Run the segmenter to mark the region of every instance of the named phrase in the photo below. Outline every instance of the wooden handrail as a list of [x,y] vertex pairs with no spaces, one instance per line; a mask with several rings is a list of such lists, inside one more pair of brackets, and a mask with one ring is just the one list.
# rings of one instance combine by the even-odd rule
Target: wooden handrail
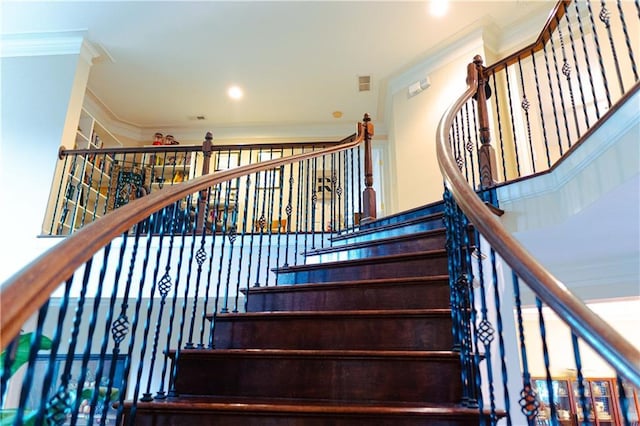
[[226,181],[273,168],[353,148],[364,142],[364,131],[343,140],[344,144],[337,144],[321,150],[313,151],[247,165],[198,177],[181,184],[171,186],[135,200],[125,205],[82,228],[40,256],[4,283],[0,289],[0,349],[4,349],[18,334],[23,325],[46,301],[59,285],[67,279],[82,265],[111,241],[150,215],[190,195]]
[[438,126],[436,138],[436,149],[438,161],[445,183],[461,209],[475,227],[512,269],[536,294],[547,305],[567,323],[575,334],[581,338],[636,387],[640,387],[640,352],[611,326],[586,306],[560,281],[551,274],[512,236],[472,189],[457,167],[454,155],[448,143],[449,130],[456,115],[467,101],[472,98],[478,89],[478,74],[474,63],[468,65],[467,82],[467,89],[459,99],[448,108]]
[[488,75],[515,63],[520,59],[529,56],[538,51],[543,49],[545,45],[550,38],[552,33],[558,25],[559,20],[563,17],[566,12],[567,7],[573,0],[559,0],[555,7],[550,13],[542,30],[536,40],[529,45],[485,68],[485,72]]

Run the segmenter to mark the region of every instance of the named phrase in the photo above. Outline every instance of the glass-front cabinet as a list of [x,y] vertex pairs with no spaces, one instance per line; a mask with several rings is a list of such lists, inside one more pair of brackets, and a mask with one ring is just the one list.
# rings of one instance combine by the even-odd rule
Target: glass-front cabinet
[[[551,381],[552,388],[550,393],[546,379],[542,378],[534,378],[532,382],[537,394],[540,405],[536,425],[552,425],[551,418],[552,413],[551,406],[552,401],[555,408],[557,423],[564,426],[578,426],[585,423],[598,426],[615,426],[625,424],[623,413],[620,403],[616,380],[611,378],[586,378],[583,394],[581,391],[576,380],[567,378],[558,378]],[[625,383],[624,388],[628,409],[629,423],[633,426],[638,426],[638,419],[639,407],[637,390]],[[587,413],[586,420],[583,412]]]

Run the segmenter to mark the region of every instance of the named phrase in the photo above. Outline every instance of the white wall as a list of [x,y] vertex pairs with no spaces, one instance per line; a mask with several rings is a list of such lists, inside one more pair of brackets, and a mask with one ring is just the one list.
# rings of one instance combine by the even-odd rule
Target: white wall
[[3,241],[12,241],[10,246],[5,245],[2,250],[2,267],[0,271],[0,283],[31,260],[54,242],[35,238],[40,234],[54,171],[58,150],[62,140],[80,55],[66,55],[21,57],[5,57],[1,58],[2,80],[2,110],[1,125],[0,188],[3,206],[0,210],[0,221],[3,225]]

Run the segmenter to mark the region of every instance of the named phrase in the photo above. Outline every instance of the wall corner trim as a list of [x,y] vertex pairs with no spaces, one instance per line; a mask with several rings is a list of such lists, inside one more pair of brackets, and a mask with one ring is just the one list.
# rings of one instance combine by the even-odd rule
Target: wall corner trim
[[75,30],[72,31],[4,34],[0,35],[0,57],[16,57],[39,56],[62,55],[80,54],[84,43],[85,43],[86,30]]

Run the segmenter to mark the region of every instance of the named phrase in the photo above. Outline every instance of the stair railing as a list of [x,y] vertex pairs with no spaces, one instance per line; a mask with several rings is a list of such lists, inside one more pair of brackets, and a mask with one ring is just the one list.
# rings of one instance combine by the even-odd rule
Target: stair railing
[[[601,356],[618,377],[612,396],[618,399],[624,424],[630,424],[629,386],[640,388],[640,352],[612,327],[593,312],[527,252],[499,221],[493,189],[497,183],[520,178],[551,169],[572,151],[638,89],[638,76],[633,53],[638,51],[637,41],[629,38],[630,27],[638,34],[638,14],[634,13],[630,22],[624,13],[633,3],[618,2],[615,20],[611,15],[610,5],[602,2],[599,15],[595,19],[590,2],[559,1],[539,38],[531,45],[487,68],[482,68],[482,59],[477,56],[467,69],[467,90],[444,114],[437,131],[437,155],[445,183],[445,215],[455,347],[460,353],[464,391],[463,404],[478,408],[486,423],[495,424],[504,416],[508,424],[558,424],[562,420],[571,420],[578,424],[589,424],[600,414],[592,402],[593,389],[585,377],[583,358],[587,346]],[[575,361],[573,389],[568,390],[576,406],[564,408],[553,391],[555,382],[551,372],[553,356],[564,358],[571,355]],[[550,308],[567,325],[567,347],[551,348],[546,338],[545,319]],[[526,288],[533,292],[539,325],[539,336],[525,335],[522,296]],[[544,373],[535,381],[529,363],[533,353],[542,355]],[[491,134],[497,134],[498,156],[491,144]],[[561,63],[562,75],[549,71]],[[608,54],[604,53],[603,40],[610,40]],[[527,345],[533,339],[541,339],[541,346]],[[547,90],[541,90],[543,74]],[[515,331],[510,325],[515,315]],[[590,21],[588,31],[582,24]],[[547,71],[541,74],[541,63]]]
[[216,316],[220,313],[244,311],[250,286],[274,285],[271,268],[298,262],[306,251],[330,243],[330,236],[353,229],[362,212],[361,153],[363,142],[373,134],[368,115],[358,126],[358,134],[321,150],[306,148],[295,154],[263,148],[260,162],[214,172],[136,198],[73,233],[2,285],[0,296],[0,346],[3,351],[0,367],[3,422],[45,424],[120,422],[126,404],[134,423],[137,402],[162,399],[175,394],[174,379],[181,349],[215,349]]
[[[258,162],[262,159],[293,155],[344,143],[340,141],[272,143],[223,145],[213,143],[213,135],[209,132],[201,145],[170,145],[89,149],[72,149],[60,148],[52,190],[42,232],[49,236],[67,236],[83,226],[137,198],[190,179],[213,172]],[[358,179],[357,184],[362,186],[362,180]],[[201,224],[204,218],[198,218]],[[362,155],[366,158],[366,150]]]

